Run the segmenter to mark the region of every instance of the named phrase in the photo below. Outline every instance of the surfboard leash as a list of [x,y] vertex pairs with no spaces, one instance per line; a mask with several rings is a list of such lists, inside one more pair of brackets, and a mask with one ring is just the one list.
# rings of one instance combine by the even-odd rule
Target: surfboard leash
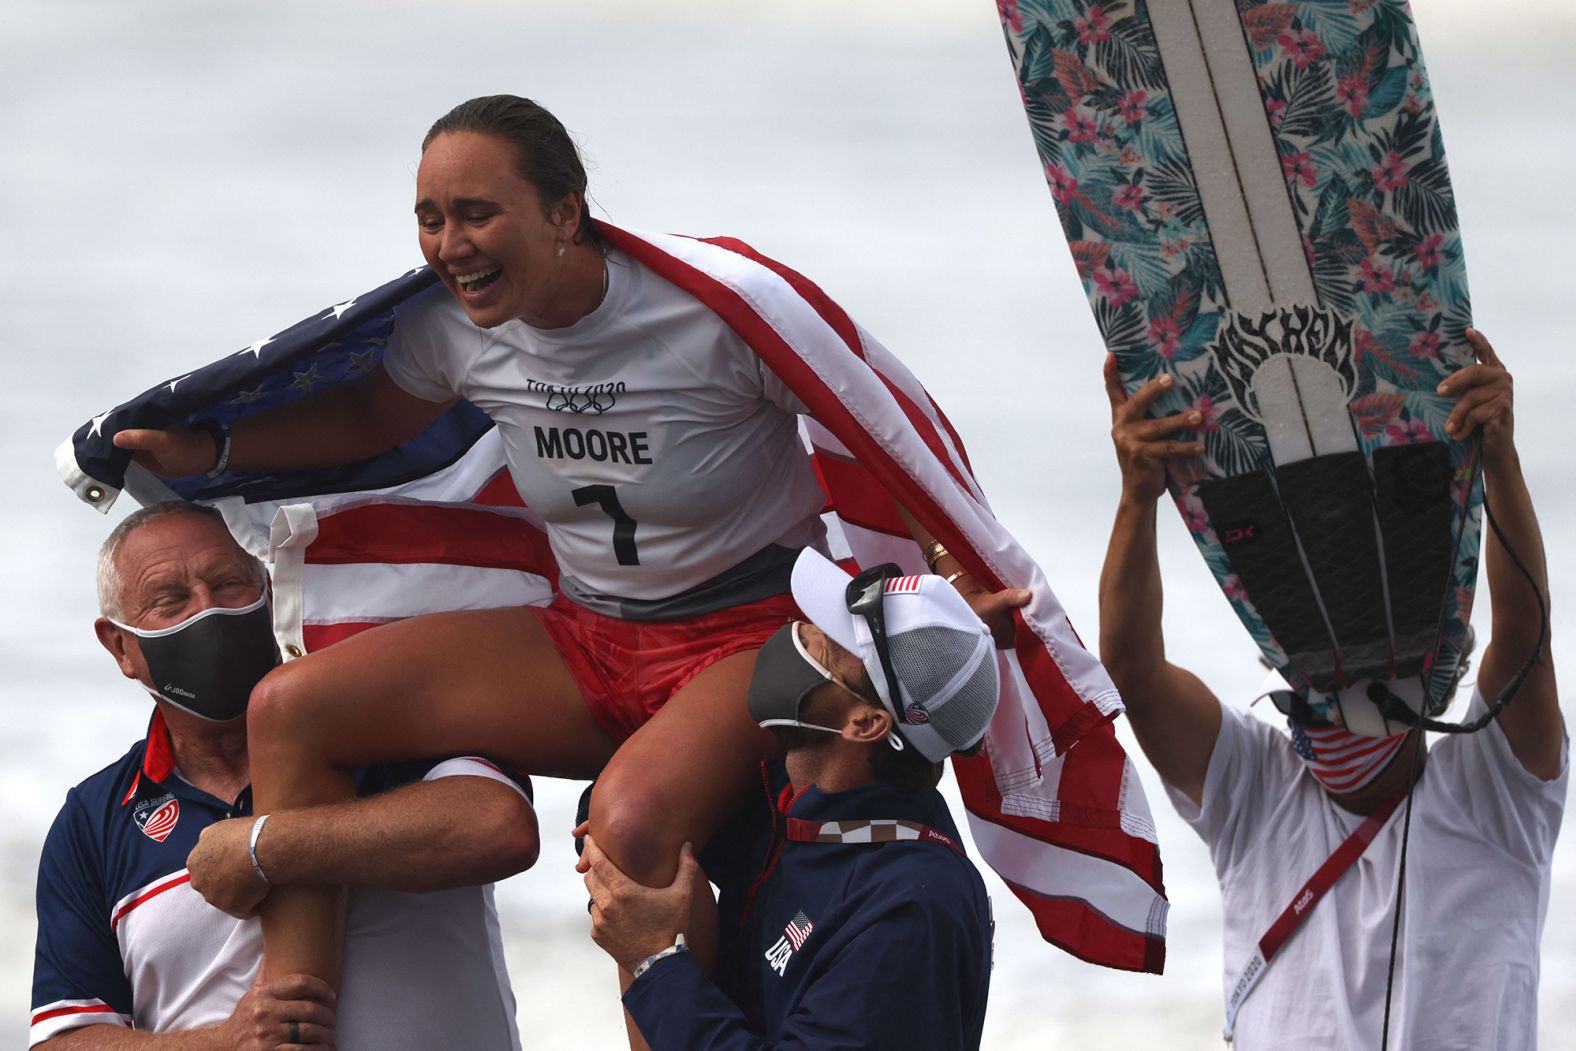
[[1465,723],[1449,723],[1417,715],[1381,684],[1375,684],[1382,696],[1375,696],[1374,686],[1369,687],[1370,698],[1390,717],[1389,708],[1397,709],[1395,717],[1413,724],[1415,737],[1402,837],[1388,966],[1381,1046],[1381,1051],[1387,1051],[1395,969],[1404,892],[1413,792],[1420,770],[1424,736],[1427,730],[1446,733],[1475,733],[1485,728],[1514,697],[1540,659],[1548,634],[1548,608],[1542,590],[1495,520],[1486,492],[1483,507],[1490,527],[1509,558],[1527,582],[1537,600],[1540,617],[1540,630],[1536,644],[1484,715]]
[[1409,776],[1392,925],[1392,932],[1387,972],[1386,992],[1382,1028],[1381,1051],[1387,1051],[1394,978],[1405,884],[1405,877],[1414,791],[1421,767],[1425,729],[1415,727],[1411,768]]
[[1384,716],[1438,733],[1475,733],[1489,725],[1513,698],[1540,659],[1547,640],[1549,622],[1547,603],[1536,580],[1505,536],[1494,516],[1486,492],[1483,501],[1485,515],[1490,527],[1509,558],[1531,588],[1539,607],[1540,627],[1538,639],[1531,651],[1485,713],[1469,722],[1453,723],[1419,715],[1389,690],[1386,684],[1378,682],[1371,683],[1368,689],[1369,698],[1377,705]]

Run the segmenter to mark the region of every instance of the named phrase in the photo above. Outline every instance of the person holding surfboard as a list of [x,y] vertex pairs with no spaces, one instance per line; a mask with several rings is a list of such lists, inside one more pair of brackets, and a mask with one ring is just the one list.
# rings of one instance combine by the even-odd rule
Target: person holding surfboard
[[[1451,735],[1430,748],[1417,729],[1387,739],[1361,736],[1308,717],[1288,701],[1289,734],[1219,700],[1201,680],[1168,658],[1162,631],[1163,593],[1155,538],[1156,502],[1165,489],[1166,464],[1200,454],[1196,411],[1148,419],[1147,410],[1175,381],[1165,373],[1127,396],[1111,357],[1105,370],[1122,491],[1100,583],[1101,656],[1122,694],[1140,746],[1161,776],[1178,811],[1208,843],[1224,897],[1227,1036],[1245,1049],[1412,1047],[1531,1047],[1535,1046],[1539,943],[1568,778],[1568,748],[1546,625],[1547,578],[1541,535],[1515,446],[1512,378],[1482,334],[1467,330],[1477,361],[1445,378],[1438,393],[1457,398],[1445,430],[1456,441],[1479,441],[1492,523],[1486,551],[1493,624],[1467,715],[1478,716],[1528,667],[1511,702],[1480,732]],[[1410,789],[1410,821],[1399,805]],[[1395,938],[1393,973],[1384,965]]]

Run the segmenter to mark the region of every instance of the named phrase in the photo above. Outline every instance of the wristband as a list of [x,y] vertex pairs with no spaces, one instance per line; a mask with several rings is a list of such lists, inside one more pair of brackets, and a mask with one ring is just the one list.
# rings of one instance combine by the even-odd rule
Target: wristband
[[251,863],[258,878],[267,886],[273,886],[261,866],[256,853],[258,841],[263,828],[270,815],[264,814],[256,818],[251,830],[248,849]]
[[934,575],[936,564],[942,557],[948,556],[949,552],[946,547],[936,540],[933,539],[923,547],[923,557],[928,570]]
[[194,423],[190,429],[208,434],[214,443],[215,451],[215,462],[213,467],[206,472],[207,477],[214,478],[226,471],[230,457],[232,442],[231,430],[226,424],[214,419],[207,419]]
[[677,936],[675,944],[649,956],[633,969],[631,973],[632,979],[638,979],[657,962],[664,958],[689,951],[684,934],[680,932]]

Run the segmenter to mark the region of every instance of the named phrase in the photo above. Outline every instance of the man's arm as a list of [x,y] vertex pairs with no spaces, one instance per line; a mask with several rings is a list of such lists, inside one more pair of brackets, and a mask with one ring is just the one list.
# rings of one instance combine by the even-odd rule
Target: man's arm
[[[275,1051],[283,1047],[303,1046],[331,1051],[335,1044],[333,989],[320,979],[307,975],[293,975],[269,982],[258,982],[239,1002],[229,1018],[220,1025],[176,1032],[150,1033],[108,1024],[92,1024],[74,1028],[33,1046],[50,1051]],[[294,1035],[289,1023],[297,1023]]]
[[[1490,706],[1543,639],[1537,661],[1516,694],[1498,716],[1499,725],[1519,763],[1533,775],[1547,781],[1559,775],[1564,736],[1547,622],[1549,596],[1547,572],[1541,533],[1514,442],[1513,383],[1510,375],[1482,334],[1469,329],[1468,337],[1479,363],[1457,371],[1441,385],[1441,393],[1460,395],[1446,428],[1457,441],[1479,432],[1488,506],[1504,537],[1503,541],[1485,520],[1485,559],[1492,610],[1491,636],[1480,663],[1478,686]],[[1527,576],[1513,563],[1512,551],[1526,569]]]
[[[532,866],[540,846],[534,810],[518,786],[489,776],[459,774],[409,784],[369,798],[270,814],[257,842],[256,858],[270,884],[374,886],[417,893],[494,882]],[[252,865],[248,844],[255,819],[245,818],[220,822],[207,828],[188,860],[193,885],[209,902],[234,915],[248,915],[268,892]],[[481,764],[481,760],[449,760],[453,763]]]
[[1194,674],[1167,661],[1162,630],[1163,595],[1155,535],[1157,501],[1165,487],[1165,461],[1202,452],[1199,443],[1174,440],[1171,436],[1199,422],[1196,412],[1149,421],[1144,415],[1150,403],[1171,385],[1169,374],[1152,380],[1129,398],[1122,388],[1114,357],[1108,356],[1104,375],[1112,409],[1112,435],[1122,476],[1122,491],[1100,580],[1100,657],[1119,690],[1139,744],[1161,777],[1199,806],[1208,765],[1221,724],[1219,701]]

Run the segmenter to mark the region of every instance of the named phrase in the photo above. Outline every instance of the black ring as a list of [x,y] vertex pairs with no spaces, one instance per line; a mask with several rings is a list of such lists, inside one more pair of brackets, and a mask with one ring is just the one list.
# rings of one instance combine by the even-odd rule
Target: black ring
[[300,1022],[295,1020],[289,1021],[289,1042],[293,1044],[300,1044]]

